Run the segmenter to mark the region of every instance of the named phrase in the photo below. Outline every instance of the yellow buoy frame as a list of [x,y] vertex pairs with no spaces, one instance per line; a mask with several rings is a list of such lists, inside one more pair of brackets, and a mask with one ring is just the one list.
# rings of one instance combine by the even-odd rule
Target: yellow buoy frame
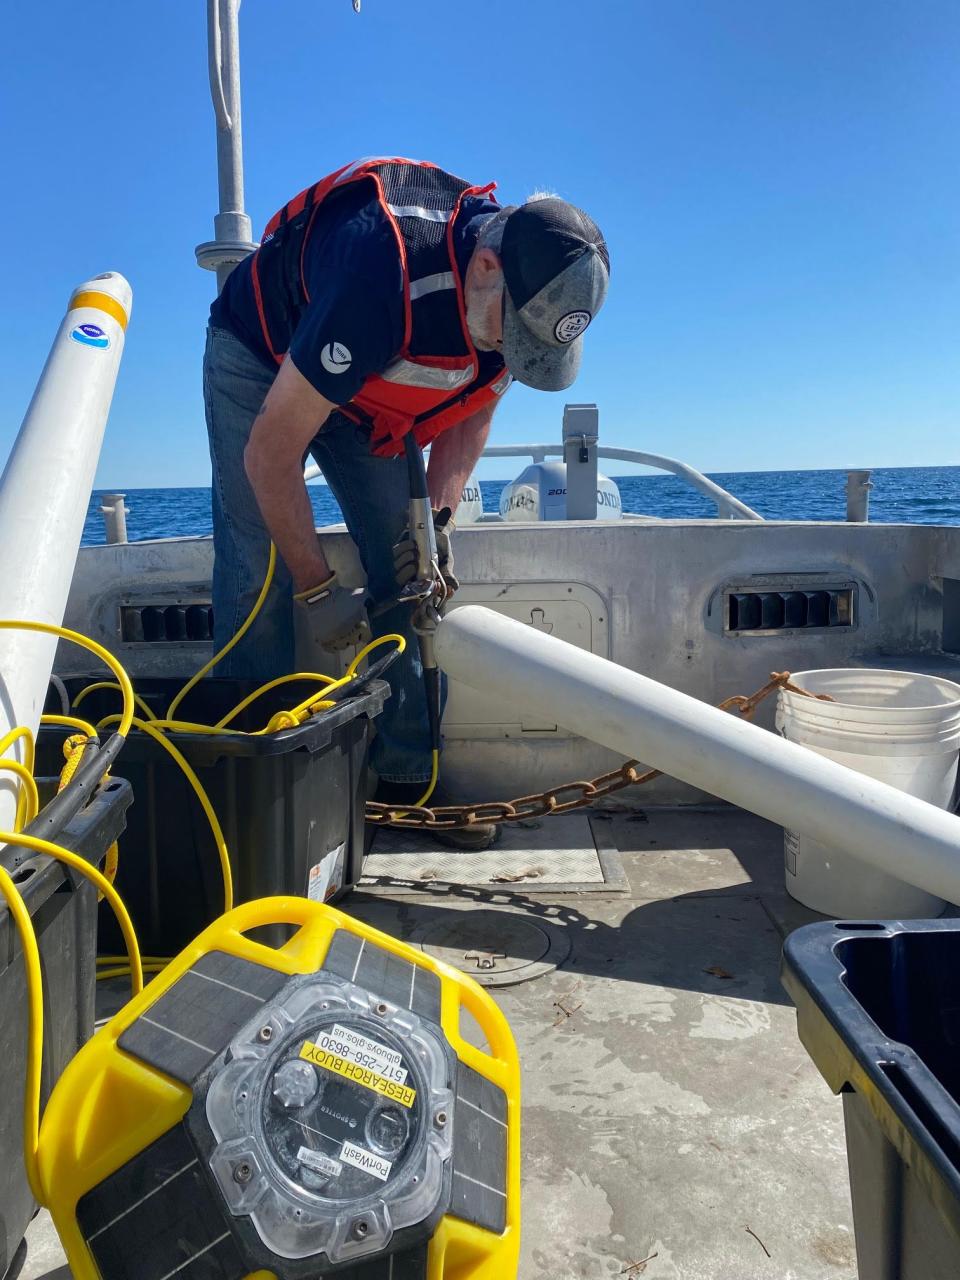
[[[270,898],[241,905],[208,927],[76,1055],[55,1087],[42,1120],[38,1154],[39,1181],[68,1258],[74,1280],[100,1280],[98,1270],[76,1223],[76,1208],[81,1197],[183,1119],[192,1102],[192,1090],[119,1050],[119,1037],[204,954],[216,950],[292,975],[315,973],[322,966],[335,931],[344,929],[438,976],[441,984],[441,1026],[459,1059],[505,1091],[508,1113],[506,1228],[500,1236],[447,1215],[438,1226],[428,1250],[427,1280],[512,1280],[517,1274],[520,1237],[520,1071],[515,1043],[506,1018],[489,994],[465,974],[328,906],[292,896]],[[274,949],[245,935],[252,930],[279,923],[298,929],[282,947]],[[461,1035],[461,1016],[465,1010],[478,1023],[489,1049],[485,1053]],[[245,1280],[265,1280],[268,1273],[256,1272]]]

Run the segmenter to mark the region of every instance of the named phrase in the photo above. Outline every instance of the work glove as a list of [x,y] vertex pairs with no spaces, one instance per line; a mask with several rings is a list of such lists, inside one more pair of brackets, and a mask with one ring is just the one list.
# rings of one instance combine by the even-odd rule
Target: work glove
[[295,635],[298,667],[306,660],[309,664],[317,650],[339,650],[367,643],[372,635],[365,615],[366,593],[363,588],[351,589],[340,586],[335,573],[318,586],[294,596]]
[[[453,570],[454,562],[451,543],[451,535],[455,527],[449,506],[433,511],[434,527],[438,558],[438,566],[450,595],[459,589],[460,584]],[[418,569],[416,544],[407,527],[393,549],[395,580],[401,589],[416,577]]]

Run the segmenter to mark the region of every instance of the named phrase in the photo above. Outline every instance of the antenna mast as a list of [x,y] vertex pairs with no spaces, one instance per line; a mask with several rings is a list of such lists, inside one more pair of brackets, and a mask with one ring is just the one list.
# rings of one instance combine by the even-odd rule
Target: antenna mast
[[[216,120],[219,199],[219,211],[214,220],[214,240],[198,245],[195,251],[198,266],[216,272],[219,293],[233,268],[259,246],[252,239],[252,223],[244,208],[243,164],[239,48],[239,16],[240,0],[207,0],[209,81]],[[354,10],[360,13],[360,0],[352,0]]]

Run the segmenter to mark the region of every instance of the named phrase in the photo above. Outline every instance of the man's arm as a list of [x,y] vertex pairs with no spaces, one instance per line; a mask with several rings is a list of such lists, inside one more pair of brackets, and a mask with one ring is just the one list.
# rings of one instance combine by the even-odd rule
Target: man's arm
[[432,505],[438,510],[448,505],[455,516],[463,490],[485,446],[496,404],[485,407],[441,434],[431,445],[428,469],[428,484]]
[[320,394],[299,372],[288,356],[284,361],[254,423],[244,454],[245,468],[262,515],[279,553],[292,574],[295,592],[307,591],[327,580],[332,574],[317,537],[313,513],[303,477],[303,459],[310,442],[337,406]]

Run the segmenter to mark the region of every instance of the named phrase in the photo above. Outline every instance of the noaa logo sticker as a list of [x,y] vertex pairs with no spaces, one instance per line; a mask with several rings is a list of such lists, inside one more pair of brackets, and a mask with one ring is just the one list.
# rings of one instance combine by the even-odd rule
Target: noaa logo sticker
[[571,342],[582,334],[589,324],[592,318],[591,313],[581,310],[568,313],[559,320],[555,328],[555,335],[558,341],[565,344]]
[[75,327],[71,332],[70,337],[75,341],[81,344],[102,349],[108,348],[110,344],[110,339],[102,328],[92,323],[86,323]]
[[352,361],[352,354],[342,343],[334,342],[326,344],[322,349],[320,357],[323,368],[330,374],[341,374],[350,368]]

